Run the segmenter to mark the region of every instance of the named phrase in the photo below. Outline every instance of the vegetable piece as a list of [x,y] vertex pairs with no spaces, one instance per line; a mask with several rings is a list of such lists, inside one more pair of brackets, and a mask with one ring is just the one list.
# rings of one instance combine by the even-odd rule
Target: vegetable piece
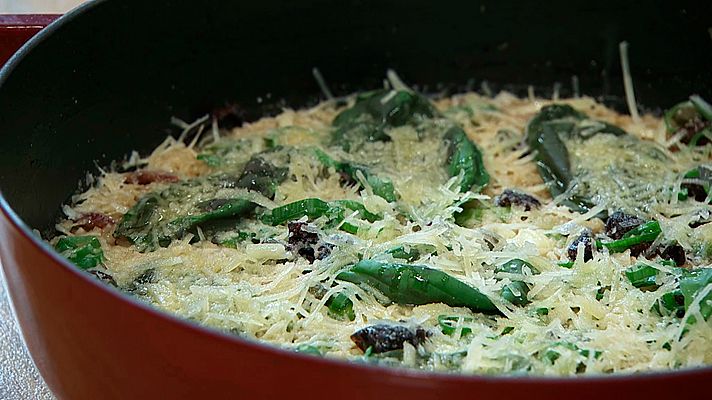
[[[530,288],[524,281],[512,281],[512,282],[503,286],[500,293],[505,300],[515,305],[522,306],[530,303],[527,297]],[[528,267],[533,273],[539,272],[529,263],[520,259],[513,259],[497,267],[494,272],[497,273],[503,273],[522,274],[524,267]]]
[[663,260],[663,262],[670,262],[676,266],[680,266],[684,265],[687,261],[687,259],[684,248],[676,243],[668,245],[661,253],[660,251],[660,247],[656,248],[656,252]]
[[[553,104],[542,108],[540,112],[529,123],[526,130],[526,139],[529,147],[536,154],[535,158],[542,178],[547,184],[553,198],[567,192],[574,180],[573,172],[565,142],[571,140],[585,140],[598,134],[605,133],[619,136],[627,134],[623,130],[613,125],[600,121],[595,121],[587,119],[586,115],[567,105]],[[574,211],[585,212],[592,206],[591,200],[581,195],[568,198],[561,202]]]
[[378,220],[380,216],[369,212],[361,203],[351,200],[339,200],[332,202],[326,202],[317,198],[309,198],[290,203],[276,208],[262,215],[262,222],[275,226],[307,216],[311,220],[324,216],[328,219],[328,226],[334,226],[344,220],[344,214],[347,209],[358,212],[361,216],[371,222]]
[[653,267],[645,264],[636,264],[625,271],[626,276],[633,286],[637,288],[652,287],[656,286],[656,278],[659,271]]
[[674,106],[664,114],[664,118],[669,138],[681,134],[680,142],[687,144],[691,146],[704,145],[708,143],[712,137],[712,106],[699,96],[692,95],[689,101],[679,103]]
[[[638,245],[651,243],[660,235],[661,231],[659,223],[653,220],[654,221],[649,221],[629,231],[622,236],[621,239],[609,242],[596,241],[596,245],[598,249],[605,247],[612,253],[619,253]],[[644,249],[636,252],[640,254]]]
[[623,235],[643,224],[644,221],[634,216],[624,213],[620,211],[616,211],[608,217],[605,227],[606,235],[612,239],[616,240],[621,239]]
[[205,178],[198,178],[172,184],[162,191],[149,193],[144,196],[123,216],[114,233],[115,238],[125,238],[141,251],[152,250],[159,246],[168,246],[173,239],[181,238],[197,226],[212,221],[242,216],[251,212],[256,208],[256,204],[241,198],[216,198],[217,194],[227,189],[239,188],[257,191],[266,197],[273,198],[277,185],[286,179],[288,168],[278,168],[262,159],[262,155],[254,155],[238,178],[225,174],[212,175]]
[[405,246],[402,245],[389,249],[386,253],[397,259],[403,259],[409,261],[413,261],[419,258],[423,253],[430,254],[434,253],[436,250],[434,246],[428,245],[409,245],[407,251]]
[[278,207],[263,215],[262,221],[272,225],[280,225],[293,220],[306,216],[310,219],[315,219],[328,214],[329,217],[336,217],[336,210],[325,201],[315,198],[311,198],[301,200]]
[[506,207],[517,206],[522,208],[526,211],[539,208],[541,206],[541,202],[533,196],[510,189],[505,189],[500,195],[495,198],[495,205],[502,207]]
[[332,246],[326,243],[316,246],[319,242],[319,236],[316,232],[312,232],[306,229],[307,224],[302,222],[289,222],[288,227],[289,233],[287,250],[304,258],[311,264],[316,260],[320,260],[328,256],[331,252]]
[[356,143],[367,141],[387,141],[391,138],[384,132],[385,128],[402,126],[406,124],[416,124],[424,118],[432,117],[438,114],[428,100],[418,94],[403,90],[399,91],[389,90],[378,90],[358,95],[354,105],[338,114],[331,124],[337,128],[332,136],[333,144],[341,146],[345,151],[350,151],[352,146]]
[[443,315],[438,315],[438,323],[443,333],[447,335],[451,335],[460,329],[460,335],[464,336],[472,332],[472,329],[468,327],[459,325],[460,321],[467,323],[473,321],[473,319],[468,317],[451,316]]
[[355,320],[355,313],[353,309],[353,303],[346,294],[342,293],[338,293],[327,300],[326,305],[329,310],[329,314],[332,318],[340,320],[347,320],[351,321]]
[[[684,272],[680,278],[680,291],[684,298],[684,304],[685,310],[688,310],[700,293],[712,284],[712,268],[700,268],[693,270]],[[706,321],[712,313],[712,292],[708,292],[703,298],[699,300],[699,312]],[[690,324],[694,322],[694,318],[691,318]]]
[[264,160],[262,157],[254,156],[247,162],[241,175],[235,184],[236,187],[256,191],[273,200],[277,185],[286,179],[288,168],[279,168]]
[[451,176],[456,176],[462,173],[463,178],[459,188],[463,192],[470,190],[475,186],[474,191],[480,191],[488,184],[490,177],[484,166],[481,152],[473,142],[469,139],[464,131],[458,127],[452,127],[446,133],[444,137],[449,143],[447,163],[447,167],[448,171]]
[[684,317],[685,309],[685,304],[684,306],[685,298],[681,292],[678,288],[677,290],[663,294],[659,300],[654,304],[652,308],[662,315],[661,311],[660,306],[669,311],[673,315],[679,318]]
[[[555,342],[543,353],[543,357],[552,364],[561,357],[561,352],[556,348],[562,348],[577,352],[581,357],[588,358],[591,353],[589,349],[581,349],[576,345],[572,343],[568,342]],[[594,358],[598,359],[602,354],[602,352],[596,349],[593,354]]]
[[312,345],[302,344],[296,347],[294,351],[299,352],[297,353],[307,354],[315,356],[322,356],[322,354],[321,350],[317,347]]
[[474,311],[493,314],[499,312],[489,298],[476,289],[441,271],[420,265],[393,264],[369,260],[362,260],[347,270],[338,274],[337,279],[359,284],[367,284],[382,293],[392,301],[399,304],[408,304],[419,305],[433,303],[443,303],[454,307],[459,306],[467,307]]
[[701,165],[691,170],[683,175],[683,180],[681,184],[681,193],[677,195],[680,200],[684,200],[690,197],[700,202],[706,201],[710,193],[710,187],[712,183],[712,168],[707,165]]
[[104,256],[99,239],[95,236],[67,236],[59,239],[54,248],[63,256],[80,268],[84,270],[95,267],[103,262]]
[[709,121],[712,121],[712,105],[708,103],[698,95],[690,95],[690,101],[696,109],[700,115]]
[[365,177],[366,181],[371,187],[374,193],[389,202],[393,202],[397,199],[394,187],[391,181],[386,178],[382,178],[370,173],[369,168],[348,162],[337,161],[321,150],[315,149],[316,158],[325,166],[333,168],[338,172],[345,173],[352,181],[357,182],[357,173],[360,172]]
[[351,335],[351,339],[360,350],[365,351],[370,348],[372,353],[381,353],[401,349],[403,348],[403,343],[408,342],[417,347],[427,339],[428,334],[424,329],[418,328],[414,331],[406,327],[398,325],[380,324],[376,324],[361,329]]
[[238,244],[243,242],[249,239],[255,238],[256,234],[252,232],[246,232],[240,231],[236,232],[234,236],[219,241],[213,240],[213,242],[221,246],[236,249]]
[[578,237],[568,246],[567,253],[568,256],[571,261],[575,261],[578,253],[578,249],[579,243],[583,243],[583,257],[584,261],[590,261],[593,257],[593,249],[594,243],[592,235],[590,230],[586,230]]
[[253,210],[255,207],[254,203],[243,199],[215,199],[204,205],[202,208],[200,202],[197,206],[208,211],[202,214],[185,216],[174,219],[167,224],[165,232],[170,238],[178,238],[183,236],[189,229],[198,225],[209,221],[243,215]]

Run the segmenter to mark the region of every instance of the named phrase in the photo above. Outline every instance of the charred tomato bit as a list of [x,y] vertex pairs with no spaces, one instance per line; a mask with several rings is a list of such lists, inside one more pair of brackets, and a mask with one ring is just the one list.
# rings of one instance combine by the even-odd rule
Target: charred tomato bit
[[179,178],[175,175],[171,173],[163,171],[139,170],[128,174],[125,178],[124,183],[130,184],[147,185],[156,182],[166,182],[171,183],[178,182]]
[[90,270],[89,272],[93,275],[98,279],[111,286],[118,287],[117,283],[116,282],[112,276],[104,272],[97,270]]
[[115,220],[111,217],[105,214],[101,213],[93,212],[83,214],[80,218],[75,221],[73,229],[77,228],[81,228],[88,232],[95,228],[104,229],[106,226],[115,224]]
[[429,335],[424,329],[418,328],[414,331],[406,327],[398,325],[377,324],[363,328],[352,334],[350,338],[356,345],[360,349],[365,352],[370,347],[372,353],[380,353],[402,349],[405,341],[417,347],[425,341]]
[[327,244],[317,245],[320,241],[317,233],[308,231],[305,228],[307,224],[303,222],[289,222],[288,225],[289,234],[288,239],[288,250],[306,259],[310,264],[317,260],[321,260],[329,255],[331,251],[331,246]]
[[644,223],[644,221],[634,216],[627,214],[620,211],[616,211],[608,217],[605,227],[605,231],[608,237],[615,240],[621,239],[623,235]]
[[575,261],[577,255],[579,243],[583,243],[584,247],[584,261],[590,261],[593,257],[593,253],[594,241],[590,230],[586,230],[569,245],[567,250],[568,256],[571,261]]
[[526,212],[540,207],[541,203],[538,199],[528,194],[509,189],[505,189],[495,200],[495,205],[502,207],[510,207],[513,205],[523,207]]
[[668,246],[662,251],[658,251],[658,253],[662,259],[674,261],[677,266],[683,266],[686,262],[686,256],[685,251],[683,247],[676,243]]

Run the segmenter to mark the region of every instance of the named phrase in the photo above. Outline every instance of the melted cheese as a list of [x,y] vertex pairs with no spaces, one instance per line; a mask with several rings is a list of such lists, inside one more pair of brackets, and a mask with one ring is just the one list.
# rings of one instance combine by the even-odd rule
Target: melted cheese
[[[110,229],[93,231],[100,234],[108,271],[120,287],[158,308],[207,326],[291,348],[301,345],[317,346],[328,357],[359,359],[363,356],[349,338],[358,329],[378,322],[397,321],[426,329],[431,335],[421,347],[405,346],[401,365],[432,370],[456,370],[464,373],[562,375],[632,372],[678,368],[712,363],[711,323],[696,323],[681,337],[681,321],[671,316],[660,317],[651,309],[661,295],[673,287],[672,275],[661,275],[657,292],[634,289],[623,272],[637,261],[629,253],[613,254],[598,252],[588,262],[579,257],[569,270],[556,264],[566,260],[567,236],[587,228],[600,231],[603,223],[595,217],[602,207],[582,216],[552,202],[522,139],[526,122],[551,100],[518,98],[506,92],[489,99],[471,92],[438,101],[437,106],[447,117],[460,124],[481,149],[492,181],[482,194],[458,193],[459,177],[448,178],[442,165],[446,152],[436,136],[422,138],[412,126],[390,130],[391,142],[370,142],[351,155],[332,148],[337,156],[359,162],[392,177],[401,200],[391,205],[372,193],[372,188],[344,187],[333,169],[326,174],[307,149],[325,143],[330,123],[337,112],[329,102],[304,111],[285,110],[282,114],[234,129],[231,138],[274,138],[282,145],[301,147],[291,153],[290,178],[278,187],[274,202],[263,198],[260,204],[268,208],[310,197],[357,200],[384,218],[369,225],[352,215],[347,220],[361,227],[357,235],[332,230],[322,240],[335,247],[330,256],[313,264],[288,252],[284,245],[288,235],[286,227],[265,228],[256,221],[245,221],[246,230],[262,230],[263,243],[241,242],[233,249],[218,246],[205,240],[190,244],[191,236],[144,254],[115,243]],[[504,316],[488,316],[441,304],[414,306],[390,304],[380,292],[334,278],[338,272],[362,258],[395,261],[387,250],[400,246],[425,245],[437,250],[412,262],[442,270],[488,295]],[[123,174],[105,173],[94,188],[76,197],[66,213],[71,217],[87,212],[103,212],[118,220],[141,195],[162,185],[158,183],[145,187],[123,184]],[[608,202],[630,204],[617,182],[608,181],[605,171],[623,157],[648,157],[637,148],[613,148],[609,138],[603,135],[572,151]],[[486,204],[506,187],[534,193],[546,204],[533,211],[490,209],[463,228],[452,220],[463,202],[475,199]],[[562,100],[595,118],[618,124],[646,142],[651,149],[665,146],[661,121],[645,114],[640,125],[586,97]],[[184,178],[204,175],[211,170],[197,159],[194,149],[170,138],[146,159],[150,168],[173,172]],[[688,248],[712,242],[710,225],[692,231],[683,217],[660,218],[665,235]],[[355,321],[342,321],[329,316],[326,300],[333,294],[345,293],[354,304]],[[503,301],[498,294],[504,285],[516,280],[530,284],[529,305],[517,307]],[[673,155],[675,173],[696,161],[709,160],[710,146]],[[494,267],[516,257],[529,261],[539,273],[495,274]],[[655,195],[654,214],[684,207],[656,186],[639,188]],[[438,328],[438,315],[459,316],[459,324],[472,330],[446,335]],[[650,167],[639,174],[668,177],[669,165],[646,159]],[[57,227],[68,234],[73,222],[66,220]],[[136,285],[136,278],[152,270],[147,281]],[[326,288],[319,296],[314,287]]]

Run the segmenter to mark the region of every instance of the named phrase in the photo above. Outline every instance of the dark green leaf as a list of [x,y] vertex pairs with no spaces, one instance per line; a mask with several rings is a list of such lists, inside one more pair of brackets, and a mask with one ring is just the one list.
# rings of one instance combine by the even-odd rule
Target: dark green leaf
[[693,105],[700,115],[709,121],[712,121],[712,106],[699,96],[697,95],[690,96],[690,101]]
[[406,91],[377,90],[358,96],[354,105],[338,114],[332,124],[336,129],[332,138],[333,143],[340,146],[349,151],[354,143],[359,143],[377,141],[387,141],[391,138],[385,133],[385,129],[410,124],[416,124],[424,118],[432,117],[438,114],[428,100],[417,94]]
[[596,241],[596,245],[599,249],[605,247],[612,253],[620,253],[634,246],[645,243],[652,243],[660,235],[661,231],[659,223],[653,220],[645,223],[626,233],[621,239],[609,242]]
[[343,172],[352,179],[357,182],[357,173],[360,172],[364,177],[373,190],[374,194],[383,198],[389,202],[393,202],[397,200],[394,187],[392,183],[389,179],[379,177],[371,173],[367,167],[348,162],[337,161],[319,149],[315,149],[315,154],[318,161],[323,165],[330,168],[334,168],[338,172]]
[[[527,142],[531,150],[536,152],[536,159],[540,174],[543,179],[548,185],[552,197],[559,196],[569,189],[573,181],[573,170],[570,164],[569,155],[565,142],[571,140],[584,140],[601,133],[613,134],[617,136],[626,135],[625,131],[613,125],[604,122],[588,120],[586,115],[568,105],[555,104],[544,107],[527,125]],[[572,196],[562,202],[574,211],[585,212],[593,205],[590,200],[581,196]]]

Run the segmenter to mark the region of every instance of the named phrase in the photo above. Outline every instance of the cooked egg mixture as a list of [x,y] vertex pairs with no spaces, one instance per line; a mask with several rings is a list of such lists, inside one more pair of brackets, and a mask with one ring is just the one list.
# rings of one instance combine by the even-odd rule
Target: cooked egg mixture
[[[707,275],[712,234],[707,196],[682,195],[686,182],[707,190],[704,179],[683,174],[710,161],[711,145],[685,146],[669,135],[663,121],[648,114],[636,123],[587,97],[561,100],[522,99],[503,92],[493,98],[470,93],[430,102],[420,97],[393,111],[380,112],[405,92],[386,91],[352,98],[346,106],[331,101],[303,111],[284,110],[281,114],[228,130],[206,123],[191,140],[169,138],[146,158],[132,157],[124,172],[102,172],[95,185],[64,207],[67,219],[56,225],[61,234],[51,242],[78,266],[155,307],[204,326],[317,356],[428,370],[478,374],[585,375],[687,368],[712,363],[712,324],[709,319],[712,286]],[[549,180],[542,180],[542,154],[527,146],[528,122],[551,104],[568,105],[591,120],[602,121],[626,131],[626,137],[605,133],[564,142],[572,181],[569,191],[552,199]],[[562,200],[573,191],[591,200],[588,209],[573,211]],[[659,230],[637,242],[636,227],[656,221]],[[636,246],[614,246],[609,243],[632,238]]]

